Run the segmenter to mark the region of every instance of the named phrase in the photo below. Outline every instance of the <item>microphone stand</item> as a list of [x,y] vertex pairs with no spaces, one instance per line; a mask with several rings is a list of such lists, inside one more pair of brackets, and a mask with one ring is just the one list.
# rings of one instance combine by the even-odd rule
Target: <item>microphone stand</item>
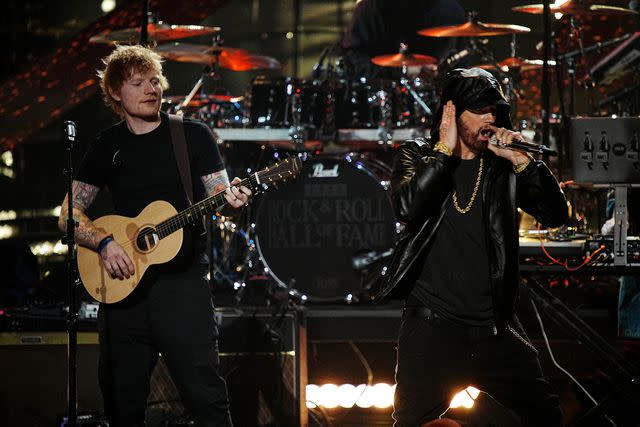
[[77,425],[77,326],[78,319],[76,295],[76,287],[79,281],[77,276],[75,234],[76,222],[73,217],[72,202],[73,198],[72,189],[73,176],[72,159],[73,144],[76,137],[76,124],[67,120],[64,124],[64,129],[68,159],[67,168],[63,171],[67,177],[67,193],[68,211],[66,225],[66,233],[64,239],[68,248],[67,255],[67,278],[69,306],[67,316],[67,327],[68,337],[67,350],[68,372],[67,394],[68,408],[68,417],[67,426],[73,427]]

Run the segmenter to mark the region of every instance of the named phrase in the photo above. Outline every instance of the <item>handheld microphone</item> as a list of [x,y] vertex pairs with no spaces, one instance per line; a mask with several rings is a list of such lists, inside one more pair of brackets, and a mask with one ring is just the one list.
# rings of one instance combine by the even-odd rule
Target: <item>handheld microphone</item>
[[502,148],[526,152],[534,154],[540,154],[550,156],[557,156],[557,152],[554,150],[544,145],[530,142],[520,139],[516,139],[512,140],[511,144],[507,145],[502,144],[495,135],[490,136],[489,143]]
[[313,79],[318,78],[320,74],[320,70],[325,59],[331,47],[327,45],[322,51],[312,69],[311,76]]

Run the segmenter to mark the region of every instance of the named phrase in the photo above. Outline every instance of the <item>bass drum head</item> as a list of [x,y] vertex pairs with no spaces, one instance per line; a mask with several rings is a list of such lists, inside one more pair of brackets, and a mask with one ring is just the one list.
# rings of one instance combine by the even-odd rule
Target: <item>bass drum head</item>
[[[256,243],[262,260],[271,275],[282,285],[293,289],[306,296],[309,302],[350,300],[349,295],[357,295],[361,290],[362,275],[352,269],[353,256],[371,251],[382,253],[392,247],[396,231],[396,223],[389,195],[386,189],[389,177],[389,168],[379,163],[369,162],[357,155],[332,157],[320,156],[306,161],[297,179],[265,193],[259,205],[256,220]],[[370,274],[380,275],[382,267],[377,264],[369,269]]]

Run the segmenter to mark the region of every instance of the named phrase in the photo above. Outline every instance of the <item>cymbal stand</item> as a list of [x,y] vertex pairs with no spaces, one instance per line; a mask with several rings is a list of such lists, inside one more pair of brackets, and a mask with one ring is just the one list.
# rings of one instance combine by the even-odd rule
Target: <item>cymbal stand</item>
[[304,143],[307,138],[307,130],[302,123],[302,115],[303,105],[301,92],[301,88],[297,87],[297,83],[293,82],[288,84],[290,84],[292,88],[287,87],[287,102],[286,111],[291,110],[292,125],[289,129],[289,135],[297,151],[304,151]]
[[[179,111],[188,106],[196,94],[200,90],[201,97],[206,97],[205,83],[205,79],[209,78],[212,80],[219,80],[219,64],[218,60],[220,53],[214,50],[213,55],[215,59],[211,63],[211,64],[204,67],[200,77],[189,93],[185,98],[178,108]],[[222,43],[222,40],[219,34],[214,34],[212,44],[214,48]]]
[[383,88],[381,88],[375,92],[375,98],[378,104],[380,115],[378,122],[377,137],[378,135],[378,143],[385,146],[391,145],[393,141],[393,136],[391,131],[392,119],[392,101],[390,98],[390,94]]
[[409,83],[408,72],[407,66],[403,64],[402,71],[400,81],[401,86],[405,88],[427,115],[432,116],[433,112],[422,98],[413,88]]

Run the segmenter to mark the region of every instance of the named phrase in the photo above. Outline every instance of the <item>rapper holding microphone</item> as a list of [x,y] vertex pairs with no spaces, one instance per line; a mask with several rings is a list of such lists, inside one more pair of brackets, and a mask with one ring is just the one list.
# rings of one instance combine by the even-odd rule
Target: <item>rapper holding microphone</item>
[[393,163],[392,196],[396,214],[406,225],[396,244],[394,256],[378,291],[376,298],[401,297],[406,300],[398,343],[394,416],[396,427],[421,426],[437,418],[445,418],[452,395],[471,385],[485,393],[510,416],[525,426],[561,426],[561,414],[558,398],[542,375],[537,350],[528,339],[514,313],[519,283],[518,258],[518,208],[532,215],[545,226],[561,226],[567,218],[567,203],[557,181],[545,164],[524,151],[514,148],[513,141],[522,141],[520,134],[511,130],[509,108],[498,82],[491,74],[481,69],[454,69],[445,76],[440,107],[434,118],[431,141],[420,139],[406,142],[399,149]]

